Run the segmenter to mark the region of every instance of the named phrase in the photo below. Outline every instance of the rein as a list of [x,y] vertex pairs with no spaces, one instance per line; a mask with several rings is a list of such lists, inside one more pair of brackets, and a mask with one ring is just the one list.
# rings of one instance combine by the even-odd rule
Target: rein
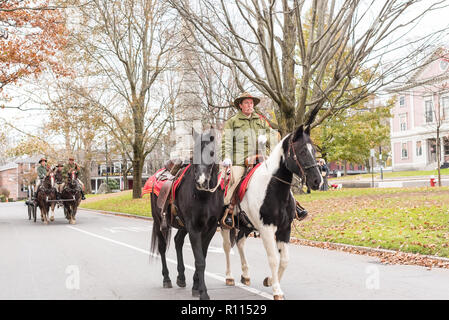
[[[220,179],[218,179],[219,175],[221,177],[224,177],[225,172],[226,168],[224,166],[221,171],[219,173],[217,177],[217,184],[214,188],[210,189],[206,189],[201,187],[197,187],[197,190],[202,191],[211,192],[211,193],[215,192],[220,185],[221,183]],[[211,173],[213,169],[213,167],[212,166]],[[221,176],[220,175],[221,172]]]
[[[318,164],[315,163],[311,165],[303,167],[299,162],[297,157],[296,152],[293,141],[293,135],[290,136],[289,143],[288,154],[289,158],[291,155],[291,151],[293,154],[293,158],[295,161],[298,168],[300,169],[301,173],[301,178],[303,181],[306,176],[305,173],[305,170],[312,169],[310,168],[318,167]],[[292,184],[286,182],[276,177],[279,180],[285,183],[292,185]]]

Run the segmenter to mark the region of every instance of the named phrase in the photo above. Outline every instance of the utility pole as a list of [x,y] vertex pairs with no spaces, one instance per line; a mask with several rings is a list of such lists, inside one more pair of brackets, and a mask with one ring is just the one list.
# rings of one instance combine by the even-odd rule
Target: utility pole
[[374,188],[374,163],[375,149],[370,149],[371,160],[371,164],[372,178],[372,188]]
[[379,162],[380,166],[381,180],[383,180],[383,168],[382,153],[382,149],[380,145],[379,148]]
[[108,186],[108,174],[109,176],[108,171],[108,150],[107,139],[105,139],[105,150],[106,166],[106,183]]

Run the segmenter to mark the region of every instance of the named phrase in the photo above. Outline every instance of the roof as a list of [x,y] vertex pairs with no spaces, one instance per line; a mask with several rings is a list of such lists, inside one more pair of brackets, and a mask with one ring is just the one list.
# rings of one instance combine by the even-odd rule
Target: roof
[[0,166],[0,171],[4,171],[12,169],[14,169],[18,168],[18,164],[13,162],[9,162],[11,163],[8,163],[2,166]]
[[395,93],[406,90],[416,87],[440,82],[441,81],[449,79],[449,70],[437,76],[433,76],[422,80],[417,80],[419,76],[429,65],[435,61],[448,56],[448,49],[440,47],[434,51],[426,60],[422,65],[417,68],[412,75],[409,80],[402,85],[395,87],[391,87],[386,90],[391,93]]

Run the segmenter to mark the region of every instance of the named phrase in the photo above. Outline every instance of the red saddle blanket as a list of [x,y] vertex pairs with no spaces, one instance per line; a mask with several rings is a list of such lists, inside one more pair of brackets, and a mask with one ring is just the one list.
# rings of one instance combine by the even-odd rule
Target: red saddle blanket
[[239,188],[238,195],[241,202],[245,194],[250,180],[252,176],[255,171],[262,163],[263,162],[260,162],[252,169],[250,171],[244,178]]
[[152,192],[157,196],[158,196],[162,186],[165,181],[166,180],[162,180],[158,181],[156,177],[158,173],[166,169],[163,168],[161,169],[160,169],[153,175],[149,178],[147,180],[144,186],[142,191],[142,195],[148,194]]
[[[142,195],[151,193],[152,191],[157,196],[159,196],[160,191],[162,187],[162,186],[166,180],[157,180],[157,176],[159,172],[160,172],[166,169],[165,168],[161,168],[163,169],[160,169],[146,181],[142,191]],[[187,170],[190,166],[190,164],[186,167],[185,167],[180,175],[174,182],[172,186],[172,192],[173,198],[175,197],[175,193],[181,182]],[[222,173],[220,173],[218,177],[219,182],[220,180],[221,189],[225,189],[225,182],[226,182],[224,177],[222,177]]]
[[[162,187],[162,185],[168,180],[157,180],[158,173],[166,169],[162,168],[157,171],[154,175],[149,178],[148,179],[145,184],[142,191],[142,195],[151,193],[152,191],[157,196],[159,196],[160,191]],[[190,163],[189,165],[185,167],[180,175],[173,183],[172,187],[173,199],[175,195],[175,191],[178,187],[185,173],[190,166]]]

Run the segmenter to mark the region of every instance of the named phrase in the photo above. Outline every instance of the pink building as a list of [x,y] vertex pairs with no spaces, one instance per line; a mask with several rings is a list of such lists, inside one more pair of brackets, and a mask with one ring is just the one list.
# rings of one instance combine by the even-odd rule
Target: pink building
[[392,110],[391,133],[392,167],[394,171],[419,169],[426,170],[435,169],[437,165],[436,138],[438,126],[440,131],[440,145],[441,163],[449,160],[449,54],[447,50],[440,48],[434,52],[424,65],[415,72],[407,83],[389,91],[396,96],[396,103]]

